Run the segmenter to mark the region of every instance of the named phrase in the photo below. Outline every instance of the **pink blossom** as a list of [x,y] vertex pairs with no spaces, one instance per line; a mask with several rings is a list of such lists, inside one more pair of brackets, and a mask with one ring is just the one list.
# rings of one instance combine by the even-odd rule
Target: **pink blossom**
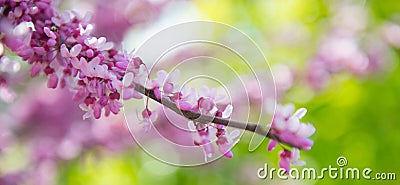
[[[16,93],[14,92],[10,86],[11,84],[16,82],[18,78],[17,75],[18,77],[17,71],[18,73],[21,67],[19,62],[11,59],[9,57],[5,56],[2,55],[1,51],[0,50],[0,100],[1,100],[7,103],[10,103],[14,101],[16,97]],[[1,42],[0,45],[2,45]]]
[[54,39],[53,40],[57,39],[57,38],[56,34],[52,31],[51,32],[50,28],[46,27],[42,28],[44,29],[44,32],[46,35],[47,36],[50,38]]
[[400,25],[397,24],[392,22],[389,22],[384,25],[383,25],[380,31],[381,31],[381,37],[383,37],[384,41],[388,43],[390,45],[395,47],[400,48]]
[[97,38],[95,37],[90,37],[92,38],[87,38],[84,42],[86,45],[92,48],[96,49],[100,51],[112,49],[113,47],[113,43],[111,42],[106,42],[106,38],[104,37]]
[[195,125],[196,124],[192,121],[188,121],[188,128],[192,131],[196,131],[197,133],[193,135],[194,139],[194,143],[196,146],[200,146],[202,147],[206,157],[211,158],[214,153],[214,147],[211,142],[210,136],[214,135],[215,129],[210,128],[208,125],[198,123]]
[[174,85],[174,83],[178,80],[179,76],[179,70],[175,70],[169,74],[165,71],[163,70],[161,70],[157,72],[157,77],[156,79],[152,81],[152,84],[153,88],[158,88],[162,87],[162,92],[167,95],[171,94],[176,91],[176,90],[178,86]]
[[305,164],[305,162],[304,161],[300,161],[298,160],[300,157],[300,153],[298,149],[297,148],[293,148],[292,151],[285,149],[279,154],[280,158],[279,164],[280,168],[286,169],[284,170],[286,171],[284,172],[289,173],[290,169],[290,164],[292,164],[298,166],[304,166]]
[[67,48],[65,45],[66,44],[62,44],[60,49],[61,55],[62,56],[65,58],[70,58],[78,56],[78,55],[82,49],[82,45],[81,44],[77,44],[73,46],[70,50],[69,52]]
[[289,104],[285,106],[277,105],[269,133],[273,136],[268,145],[268,151],[273,150],[279,142],[287,143],[294,146],[291,152],[285,148],[283,152],[280,153],[280,159],[279,163],[280,167],[285,169],[288,174],[290,168],[290,164],[299,165],[304,165],[305,163],[301,161],[297,161],[300,155],[298,147],[303,150],[309,150],[313,144],[312,140],[308,138],[315,132],[315,128],[310,124],[301,123],[300,119],[305,116],[307,111],[304,107],[299,109],[293,113],[294,109],[295,109],[293,104]]
[[219,152],[228,158],[232,158],[233,157],[233,153],[231,152],[231,148],[239,142],[239,139],[235,140],[240,134],[240,132],[239,130],[235,130],[230,133],[228,133],[224,127],[220,127],[219,129],[218,127],[217,138],[218,138],[216,142]]
[[[0,22],[1,26],[0,27],[0,32],[1,32],[5,33],[2,42],[13,51],[23,51],[23,49],[25,49],[29,47],[29,43],[32,35],[31,30],[26,22],[21,22],[14,26],[12,22],[6,19],[1,19]],[[23,55],[26,57],[28,56]]]
[[[16,97],[16,93],[11,89],[10,88],[6,83],[0,83],[0,99],[7,103],[10,103],[14,101]],[[1,78],[0,80],[1,82]]]
[[209,113],[213,114],[216,110],[215,104],[213,100],[209,98],[200,97],[198,100],[198,106],[200,110],[201,110],[203,114],[205,110],[205,113]]
[[135,1],[127,0],[114,0],[112,6],[109,5],[107,0],[96,0],[95,10],[93,13],[93,22],[96,26],[94,30],[94,36],[105,36],[112,41],[117,43],[121,42],[125,34],[130,28],[140,24],[140,25],[148,23],[162,13],[161,9],[170,1],[162,1],[140,0]]
[[53,88],[53,89],[57,87],[59,80],[57,75],[55,74],[51,74],[50,76],[49,74],[49,79],[47,85],[48,88]]
[[400,28],[393,24],[384,25],[380,31],[383,42],[377,39],[376,31],[370,31],[373,33],[368,33],[366,24],[368,21],[365,10],[360,5],[349,5],[345,3],[337,6],[332,20],[327,19],[331,25],[332,29],[329,34],[322,38],[315,56],[309,62],[307,74],[307,79],[312,88],[319,90],[325,87],[333,75],[342,72],[348,72],[357,76],[361,76],[379,71],[387,62],[384,56],[388,56],[388,45],[396,46],[396,43],[400,38],[396,32]]
[[282,92],[286,91],[292,87],[294,79],[294,75],[292,71],[288,66],[281,64],[276,64],[278,65],[274,65],[271,70],[273,71],[275,85],[277,89],[277,94],[282,94]]
[[183,110],[194,110],[198,103],[198,98],[199,98],[196,90],[193,88],[187,86],[183,86],[180,90],[179,92],[174,93],[174,95],[170,98],[175,101],[178,107]]
[[272,151],[276,146],[278,143],[278,141],[272,139],[269,141],[268,148],[267,147],[268,151]]
[[[308,138],[315,132],[315,128],[310,124],[301,123],[300,120],[306,113],[308,111],[304,108],[300,108],[293,114],[294,108],[295,107],[291,104],[285,106],[277,105],[274,117],[271,126],[270,132],[275,135],[276,135],[283,141],[294,145],[304,150],[309,150],[313,144],[313,141]],[[278,142],[271,140],[268,149],[272,150]]]
[[176,100],[176,104],[179,109],[188,111],[193,109],[193,106],[191,104],[184,100],[178,100],[177,102]]
[[217,93],[217,89],[215,88],[210,88],[206,86],[202,86],[199,93],[199,96],[209,98],[213,101],[215,102],[213,103],[218,103],[224,100],[225,99],[225,95],[219,94]]
[[145,130],[147,132],[151,129],[151,125],[156,121],[157,117],[157,112],[153,112],[146,108],[142,112],[142,119],[140,121],[139,125],[141,125]]
[[[216,143],[218,147],[219,152],[228,158],[232,158],[233,157],[233,153],[231,152],[231,148],[238,143],[240,139],[235,140],[240,134],[240,130],[234,130],[230,133],[229,134],[225,126],[221,125],[216,125],[217,130],[216,135],[217,139]],[[228,105],[223,112],[219,111],[217,111],[217,116],[220,117],[225,118],[229,118],[231,115],[233,110],[233,106],[232,105]]]

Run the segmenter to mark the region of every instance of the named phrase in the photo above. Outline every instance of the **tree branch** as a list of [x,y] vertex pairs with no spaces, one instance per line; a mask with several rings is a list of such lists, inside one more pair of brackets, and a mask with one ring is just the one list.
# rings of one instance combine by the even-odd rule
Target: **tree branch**
[[298,148],[302,148],[299,146],[295,146],[292,144],[285,142],[277,135],[264,129],[261,125],[254,123],[246,123],[238,121],[226,119],[218,117],[207,115],[192,111],[183,110],[179,109],[175,102],[174,102],[168,97],[162,97],[162,99],[157,99],[155,95],[153,90],[145,88],[145,87],[139,84],[135,84],[135,90],[142,94],[159,103],[170,109],[176,113],[187,118],[188,119],[197,122],[206,124],[211,122],[213,123],[231,127],[256,133],[260,135],[268,138],[273,139],[283,144]]

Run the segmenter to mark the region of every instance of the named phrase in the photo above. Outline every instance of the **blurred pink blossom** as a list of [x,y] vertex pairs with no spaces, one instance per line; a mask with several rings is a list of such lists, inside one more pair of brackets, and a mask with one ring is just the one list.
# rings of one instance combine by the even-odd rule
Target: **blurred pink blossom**
[[148,0],[138,0],[134,1],[126,0],[116,0],[111,4],[106,0],[97,0],[94,12],[92,21],[95,27],[94,31],[94,35],[99,37],[104,36],[108,38],[108,40],[118,43],[121,42],[126,32],[132,27],[147,23],[152,20],[156,18],[161,12],[162,7],[169,1],[164,1],[156,2]]

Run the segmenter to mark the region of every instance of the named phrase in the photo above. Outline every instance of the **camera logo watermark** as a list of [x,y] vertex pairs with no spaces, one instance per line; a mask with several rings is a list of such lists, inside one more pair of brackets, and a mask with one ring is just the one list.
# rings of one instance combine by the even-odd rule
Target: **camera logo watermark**
[[[215,91],[218,96],[222,95],[226,97],[223,104],[234,106],[231,120],[239,120],[246,123],[257,114],[251,122],[262,125],[264,129],[268,131],[267,123],[271,122],[273,116],[264,111],[264,100],[268,100],[271,107],[275,109],[275,85],[269,65],[262,51],[251,38],[236,28],[222,23],[207,21],[191,21],[170,26],[156,33],[142,43],[135,51],[134,55],[141,58],[144,63],[146,63],[149,77],[158,76],[158,70],[163,69],[171,71],[166,78],[174,71],[181,71],[180,75],[176,82],[179,91],[183,91],[183,87],[194,88],[200,92],[203,85],[211,88],[209,95]],[[140,100],[132,99],[123,102],[126,123],[136,143],[149,155],[163,162],[177,166],[197,166],[212,162],[223,156],[220,152],[214,152],[214,155],[208,155],[201,146],[195,145],[193,137],[198,135],[197,130],[189,128],[188,120],[172,111],[144,98]],[[140,125],[141,119],[137,114],[138,110],[144,110],[148,105],[158,113],[158,117],[146,133]],[[256,150],[266,138],[254,133],[249,142],[249,151]],[[262,100],[260,104],[251,104],[252,97]],[[210,139],[210,145],[216,147],[216,137]],[[242,131],[237,139],[244,135]],[[231,129],[229,122],[227,129]]]
[[287,172],[282,168],[278,169],[274,168],[270,168],[266,162],[263,167],[258,169],[257,172],[257,177],[261,179],[272,179],[276,178],[284,180],[292,179],[293,180],[312,180],[328,178],[338,180],[358,180],[362,179],[369,180],[396,180],[396,173],[392,172],[376,172],[369,168],[357,168],[347,167],[348,163],[346,157],[341,156],[337,158],[335,166],[330,165],[327,167],[317,170],[318,169],[308,167],[300,169],[295,168],[291,168],[289,172]]

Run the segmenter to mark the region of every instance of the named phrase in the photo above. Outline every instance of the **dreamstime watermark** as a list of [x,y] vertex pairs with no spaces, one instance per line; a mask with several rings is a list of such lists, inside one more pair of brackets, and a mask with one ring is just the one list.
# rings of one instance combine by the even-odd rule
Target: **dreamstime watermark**
[[270,168],[266,162],[263,167],[258,169],[257,172],[257,177],[261,179],[272,179],[276,178],[284,180],[292,179],[293,180],[312,180],[328,178],[330,179],[349,180],[358,180],[362,179],[369,180],[396,180],[396,173],[392,172],[375,172],[370,168],[356,168],[346,167],[348,163],[347,159],[343,156],[339,156],[336,161],[337,165],[334,166],[330,165],[327,167],[318,170],[314,168],[310,168],[308,167],[300,169],[295,168],[291,168],[289,172],[286,173],[285,169],[282,168],[278,169],[274,168]]

